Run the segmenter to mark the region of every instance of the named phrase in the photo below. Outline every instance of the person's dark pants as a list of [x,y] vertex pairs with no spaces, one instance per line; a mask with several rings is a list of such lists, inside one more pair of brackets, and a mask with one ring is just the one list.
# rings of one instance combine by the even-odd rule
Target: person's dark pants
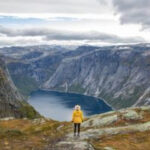
[[80,133],[80,123],[74,123],[74,133],[75,135],[77,131],[79,135]]

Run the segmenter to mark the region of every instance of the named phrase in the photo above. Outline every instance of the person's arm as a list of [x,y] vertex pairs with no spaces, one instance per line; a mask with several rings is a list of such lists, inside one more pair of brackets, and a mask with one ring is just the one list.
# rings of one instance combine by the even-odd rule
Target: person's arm
[[74,112],[73,110],[72,117],[72,123],[74,120]]
[[84,118],[82,110],[81,112],[81,119],[83,123]]

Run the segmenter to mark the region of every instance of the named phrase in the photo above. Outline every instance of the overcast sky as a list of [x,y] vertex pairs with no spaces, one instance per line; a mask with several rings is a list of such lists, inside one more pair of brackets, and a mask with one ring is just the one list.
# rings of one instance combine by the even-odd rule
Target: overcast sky
[[150,42],[150,0],[0,0],[0,46],[23,45],[46,44],[62,44],[66,45],[87,44],[97,45],[116,44],[139,43]]

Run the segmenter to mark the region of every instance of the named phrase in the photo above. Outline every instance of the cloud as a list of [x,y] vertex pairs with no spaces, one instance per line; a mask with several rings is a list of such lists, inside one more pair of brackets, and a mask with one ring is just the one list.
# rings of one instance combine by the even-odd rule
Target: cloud
[[52,32],[53,31],[48,30],[50,29],[44,28],[15,28],[0,26],[0,33],[4,35],[12,37],[19,36],[41,36],[46,35]]
[[46,36],[46,39],[53,40],[51,39],[60,40],[85,40],[96,41],[100,41],[112,43],[127,43],[142,42],[145,40],[139,37],[129,38],[124,38],[111,34],[102,33],[94,31],[88,32],[74,32],[68,31],[70,32],[66,31],[62,32],[58,31],[54,31],[56,32],[51,33]]
[[25,28],[11,28],[0,26],[0,33],[1,37],[5,37],[7,43],[7,38],[10,39],[15,39],[15,40],[17,43],[21,41],[21,44],[24,43],[23,37],[29,44],[30,39],[33,43],[34,39],[36,44],[39,39],[39,43],[42,41],[46,42],[53,41],[71,41],[83,43],[86,41],[90,42],[89,43],[93,41],[94,42],[96,41],[110,43],[131,43],[144,42],[144,39],[140,37],[127,37],[125,38],[117,36],[112,34],[108,34],[94,31],[90,31],[86,32],[80,31],[62,30],[58,30],[54,29],[40,27],[36,28],[35,27]]
[[117,14],[118,13],[120,16],[120,20],[122,24],[126,24],[130,23],[137,24],[141,24],[143,29],[150,28],[150,0],[112,0],[113,4],[115,8]]
[[6,37],[0,36],[0,47],[11,46],[21,46],[32,45],[36,45],[45,44],[40,37]]
[[101,11],[99,8],[100,7],[98,1],[96,0],[59,0],[22,0],[1,0],[0,3],[0,12],[5,13],[86,13],[90,12],[93,13],[97,13]]

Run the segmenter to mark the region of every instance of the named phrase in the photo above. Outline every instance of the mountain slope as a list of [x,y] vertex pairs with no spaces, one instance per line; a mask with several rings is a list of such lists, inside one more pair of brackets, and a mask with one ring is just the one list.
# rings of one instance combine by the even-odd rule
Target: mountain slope
[[37,112],[23,100],[23,97],[19,94],[10,77],[8,71],[6,67],[5,62],[2,57],[1,55],[0,58],[0,117],[18,117],[16,118],[25,117],[29,117],[33,118],[37,116],[39,116]]
[[[77,56],[93,50],[93,47],[89,47],[83,46],[74,51],[65,50],[61,47],[56,47],[52,49],[49,49],[49,45],[47,48],[41,49],[35,46],[31,49],[27,47],[25,49],[23,46],[22,50],[20,47],[20,52],[18,55],[18,48],[9,48],[9,52],[6,48],[6,54],[4,52],[5,48],[4,48],[0,51],[2,52],[7,56],[7,65],[11,76],[15,84],[18,88],[21,93],[26,96],[29,96],[31,91],[35,90],[43,85],[53,74],[61,63],[64,58],[68,58],[71,56]],[[41,54],[38,58],[37,56],[37,52]],[[11,55],[11,53],[16,55]],[[25,53],[24,55],[21,53]],[[17,54],[17,59],[16,57]]]
[[67,92],[78,92],[84,94],[100,97],[106,101],[112,106],[117,109],[127,107],[134,105],[138,105],[149,104],[150,86],[150,79],[149,81],[150,73],[150,56],[149,49],[144,48],[140,47],[133,47],[132,49],[128,48],[123,50],[115,47],[113,49],[105,50],[97,49],[85,54],[76,57],[72,57],[64,59],[55,72],[51,78],[44,84],[44,88],[49,89],[66,91]]

